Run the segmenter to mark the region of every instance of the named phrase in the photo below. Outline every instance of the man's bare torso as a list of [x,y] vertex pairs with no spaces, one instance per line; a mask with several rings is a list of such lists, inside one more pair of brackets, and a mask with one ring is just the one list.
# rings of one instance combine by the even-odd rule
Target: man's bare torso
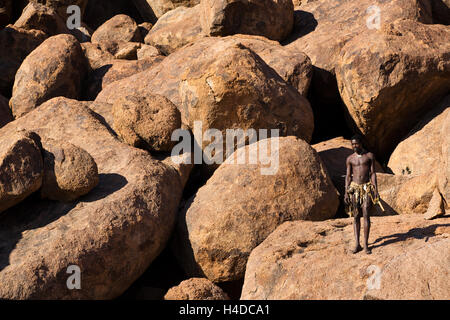
[[358,153],[354,153],[348,157],[348,161],[351,166],[351,180],[358,184],[363,184],[369,182],[370,180],[371,167],[373,159],[373,153],[368,152],[358,156]]

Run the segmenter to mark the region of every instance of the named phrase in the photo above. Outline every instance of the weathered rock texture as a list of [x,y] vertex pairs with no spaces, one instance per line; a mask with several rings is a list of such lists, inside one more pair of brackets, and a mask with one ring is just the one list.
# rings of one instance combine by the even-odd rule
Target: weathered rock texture
[[83,149],[66,142],[60,142],[50,139],[43,141],[44,157],[44,176],[41,191],[41,197],[53,200],[69,202],[74,200],[86,194],[94,188],[99,183],[98,170],[97,166],[91,155]]
[[[213,282],[223,282],[241,279],[244,275],[246,262],[250,252],[270,234],[278,225],[288,220],[323,220],[331,218],[335,215],[338,204],[337,193],[317,153],[304,141],[295,137],[281,137],[278,148],[274,138],[260,141],[239,149],[234,153],[218,168],[207,182],[188,203],[184,210],[180,212],[177,228],[177,237],[172,246],[180,263],[188,274],[196,275],[203,274]],[[267,164],[252,164],[248,161],[242,162],[247,164],[232,163],[234,158],[245,160],[247,156],[265,150],[271,150],[272,157],[268,159],[260,155],[259,160]],[[268,166],[271,161],[274,170],[264,173],[261,169]]]
[[438,180],[436,175],[432,174],[428,175],[413,176],[407,175],[396,175],[377,173],[378,189],[382,203],[386,211],[382,213],[380,208],[376,207],[374,210],[376,215],[397,214],[424,214],[428,208],[434,191],[437,187]]
[[34,132],[11,130],[0,135],[0,213],[20,202],[41,187],[43,175],[43,163],[40,137]]
[[83,17],[84,11],[88,2],[88,0],[30,0],[30,2],[39,3],[43,4],[49,8],[53,9],[54,10],[66,21],[66,19],[71,15],[67,13],[67,8],[70,6],[74,5],[78,6],[81,10],[81,17]]
[[12,97],[10,101],[10,107],[15,118],[20,117],[29,112],[44,102],[54,97],[61,96],[69,98],[78,98],[80,94],[82,81],[87,71],[87,62],[80,45],[74,36],[65,34],[61,34],[50,38],[45,41],[25,59],[17,72],[14,84]]
[[352,219],[343,219],[321,222],[296,221],[285,223],[279,227],[260,245],[251,253],[247,266],[241,299],[338,299],[442,299],[446,300],[450,298],[450,284],[448,280],[448,267],[450,260],[449,217],[431,221],[424,220],[420,214],[407,216],[373,217],[369,244],[372,248],[372,255],[367,255],[362,252],[355,255],[350,252],[354,243]]
[[6,97],[10,97],[14,82],[16,73],[25,58],[48,37],[42,31],[34,30],[26,30],[9,25],[0,31],[0,62],[0,74],[2,75],[0,78],[0,93]]
[[209,280],[204,278],[193,278],[186,280],[182,281],[179,285],[171,288],[164,296],[164,300],[229,300],[228,295],[219,287],[213,283]]
[[102,49],[102,47],[98,44],[94,44],[90,42],[82,43],[81,46],[84,54],[89,64],[91,70],[96,70],[103,66],[111,63],[115,59],[113,55],[107,51]]
[[102,89],[114,82],[131,76],[154,66],[165,58],[160,55],[136,61],[117,60],[117,59],[112,60],[91,72],[85,84],[84,98],[87,100],[94,100]]
[[347,42],[341,52],[336,73],[340,93],[357,128],[365,137],[370,148],[379,154],[386,157],[427,111],[449,93],[450,83],[450,62],[448,58],[450,51],[450,28],[440,25],[426,25],[409,20],[399,20],[392,23],[387,23],[379,31],[369,30]]
[[[425,177],[436,176],[437,180],[438,189],[448,206],[450,199],[450,170],[449,166],[450,148],[450,96],[446,96],[448,97],[422,119],[396,148],[390,157],[388,165],[396,175],[402,175],[421,176]],[[429,192],[433,192],[432,188]]]
[[28,30],[40,30],[50,36],[62,33],[69,33],[69,30],[66,25],[66,21],[61,18],[55,10],[51,8],[36,2],[30,2],[25,8],[21,16],[14,24],[17,28],[22,28]]
[[120,138],[126,143],[132,146],[152,151],[163,152],[170,152],[175,144],[175,142],[171,140],[172,132],[181,127],[181,116],[179,111],[173,103],[162,95],[150,95],[145,97],[133,96],[127,96],[116,101],[113,106],[112,110],[114,121],[113,128]]
[[93,33],[92,38],[92,43],[97,43],[109,41],[112,42],[118,42],[122,41],[129,42],[139,42],[142,40],[138,26],[134,20],[130,17],[124,14],[120,14],[115,16],[106,22],[102,25]]
[[[154,159],[146,152],[121,143],[102,123],[97,115],[87,107],[87,103],[61,98],[55,98],[0,130],[0,137],[19,127],[35,130],[41,137],[64,141],[83,148],[93,157],[98,166],[99,184],[90,193],[71,204],[34,199],[30,199],[3,213],[0,224],[0,241],[2,245],[0,252],[0,298],[7,299],[112,299],[123,293],[146,269],[164,247],[171,233],[175,221],[177,207],[182,191],[179,178],[175,170]],[[69,290],[66,285],[69,275],[66,269],[71,265],[77,265],[81,271],[81,290]]]
[[287,83],[254,52],[241,44],[223,40],[208,38],[186,46],[167,57],[155,67],[131,77],[116,82],[108,86],[97,96],[96,101],[112,103],[120,97],[133,94],[141,96],[153,93],[161,94],[173,102],[181,112],[183,122],[192,128],[195,121],[202,121],[202,133],[211,128],[220,129],[225,136],[225,130],[234,128],[249,129],[280,129],[280,136],[294,135],[309,141],[313,130],[313,115],[308,101]]
[[201,10],[200,4],[192,8],[179,7],[166,13],[162,16],[161,16],[145,38],[145,43],[155,46],[162,52],[167,55],[187,44],[195,41],[204,37],[202,29],[200,24],[199,17]]
[[181,6],[186,7],[192,7],[200,3],[200,0],[133,0],[134,4],[138,9],[142,16],[148,19],[155,18],[159,19],[167,12],[172,11],[177,8]]
[[225,36],[239,33],[264,36],[270,39],[280,41],[285,39],[292,31],[294,19],[294,7],[291,0],[251,0],[247,1],[237,0],[200,0],[202,12],[200,17],[203,31],[206,34],[213,36]]

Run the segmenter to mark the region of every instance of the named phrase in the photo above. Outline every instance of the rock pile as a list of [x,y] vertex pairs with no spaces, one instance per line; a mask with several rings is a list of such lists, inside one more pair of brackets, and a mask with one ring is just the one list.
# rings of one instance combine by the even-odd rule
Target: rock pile
[[[146,297],[173,300],[275,299],[449,299],[448,288],[450,175],[450,5],[449,0],[316,0],[312,1],[284,0],[116,0],[0,0],[0,251],[0,299],[111,299],[124,296]],[[372,207],[373,223],[369,244],[374,249],[372,256],[349,254],[353,237],[352,220],[342,218],[347,157],[353,153],[350,137],[360,133],[364,147],[376,156],[375,170],[384,211]],[[78,291],[68,287],[81,285]]]

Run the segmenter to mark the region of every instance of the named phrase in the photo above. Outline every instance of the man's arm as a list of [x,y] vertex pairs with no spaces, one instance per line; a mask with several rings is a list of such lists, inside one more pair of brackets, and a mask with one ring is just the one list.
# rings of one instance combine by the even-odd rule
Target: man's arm
[[346,160],[346,170],[345,185],[345,189],[344,202],[348,204],[349,199],[348,196],[348,191],[347,193],[351,180],[351,168],[350,155]]
[[375,170],[375,157],[373,153],[370,153],[371,164],[370,169],[370,176],[371,182],[373,185],[375,189],[375,196],[378,197],[379,197],[378,191],[377,180]]

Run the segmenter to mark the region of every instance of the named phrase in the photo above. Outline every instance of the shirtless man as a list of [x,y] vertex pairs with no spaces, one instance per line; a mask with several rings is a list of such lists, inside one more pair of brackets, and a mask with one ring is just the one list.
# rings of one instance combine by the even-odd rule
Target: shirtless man
[[345,195],[344,200],[347,205],[351,204],[353,209],[354,223],[354,231],[356,243],[355,247],[352,251],[354,254],[362,250],[359,243],[360,231],[360,223],[361,211],[364,218],[364,250],[367,254],[371,253],[368,243],[370,224],[369,209],[372,202],[369,194],[371,191],[375,200],[378,196],[376,175],[374,170],[375,164],[375,158],[373,153],[367,151],[363,148],[360,136],[354,135],[351,141],[354,153],[347,157],[346,162]]

